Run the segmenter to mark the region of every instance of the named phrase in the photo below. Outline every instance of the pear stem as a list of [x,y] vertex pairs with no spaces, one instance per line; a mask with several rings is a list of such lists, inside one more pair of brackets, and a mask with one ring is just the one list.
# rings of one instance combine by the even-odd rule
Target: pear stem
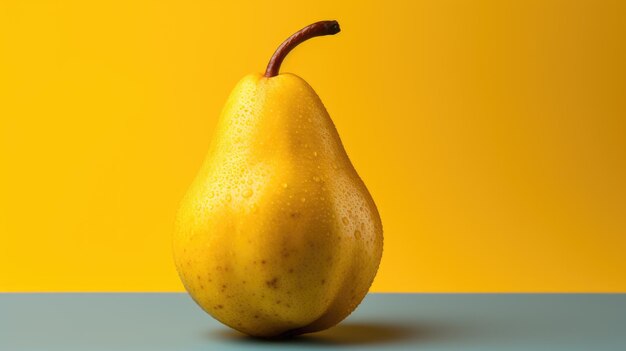
[[269,62],[264,76],[268,78],[278,75],[282,63],[288,53],[298,45],[303,42],[314,37],[320,36],[333,35],[339,32],[340,28],[338,22],[334,20],[330,21],[320,21],[307,26],[298,31],[285,40],[277,49],[271,58]]

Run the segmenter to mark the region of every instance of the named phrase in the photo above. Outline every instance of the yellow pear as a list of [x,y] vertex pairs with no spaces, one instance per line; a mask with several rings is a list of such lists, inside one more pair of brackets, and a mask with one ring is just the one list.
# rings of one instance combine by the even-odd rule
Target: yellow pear
[[177,218],[173,246],[175,262],[183,285],[199,306],[222,323],[249,335],[269,338],[320,331],[338,323],[350,314],[365,296],[376,274],[382,254],[382,225],[375,203],[350,162],[331,119],[317,94],[304,80],[293,74],[278,74],[280,63],[292,48],[311,37],[339,33],[337,21],[321,21],[304,28],[285,40],[271,59],[265,75],[254,74],[244,77],[231,93],[221,114],[216,133],[202,168],[182,201]]

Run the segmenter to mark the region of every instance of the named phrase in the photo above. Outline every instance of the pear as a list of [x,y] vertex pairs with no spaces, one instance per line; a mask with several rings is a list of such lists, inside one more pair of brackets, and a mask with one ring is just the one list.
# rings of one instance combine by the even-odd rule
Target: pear
[[293,74],[278,74],[281,63],[288,52],[300,43],[310,38],[340,32],[337,21],[322,21],[303,28],[283,42],[272,58],[264,75],[252,74],[245,77],[236,85],[223,110],[209,151],[200,171],[181,203],[177,218],[173,244],[174,258],[182,284],[199,306],[222,323],[251,336],[273,338],[320,331],[335,325],[348,316],[364,298],[374,279],[382,256],[382,224],[375,203],[350,161],[333,123],[319,97],[304,80]]

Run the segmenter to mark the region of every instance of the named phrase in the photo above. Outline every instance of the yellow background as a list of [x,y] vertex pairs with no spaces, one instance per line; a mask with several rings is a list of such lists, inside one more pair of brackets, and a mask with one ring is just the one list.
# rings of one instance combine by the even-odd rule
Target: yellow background
[[201,164],[223,103],[236,82],[247,73],[262,71],[277,45],[292,32],[318,19],[338,19],[343,30],[338,36],[314,39],[292,52],[282,69],[303,76],[318,92],[334,120],[351,159],[378,204],[385,228],[385,252],[373,291],[451,292],[466,291],[626,291],[626,7],[622,1],[277,1],[1,1],[0,6],[0,291],[181,291],[170,254],[170,237],[177,205]]

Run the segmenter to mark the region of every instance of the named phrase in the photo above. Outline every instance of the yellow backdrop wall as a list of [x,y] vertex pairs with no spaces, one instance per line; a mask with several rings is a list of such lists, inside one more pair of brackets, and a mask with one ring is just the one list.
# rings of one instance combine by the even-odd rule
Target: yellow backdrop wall
[[385,256],[372,290],[404,292],[431,291],[626,291],[626,6],[620,1],[269,1],[5,1],[0,2],[0,291],[182,291],[170,255],[170,239],[176,207],[201,164],[222,105],[236,82],[246,73],[262,71],[277,45],[289,34],[307,24],[320,19],[339,19],[343,30],[338,36],[308,42],[291,53],[282,69],[303,76],[321,96],[335,122],[349,155],[379,206],[385,228]]

